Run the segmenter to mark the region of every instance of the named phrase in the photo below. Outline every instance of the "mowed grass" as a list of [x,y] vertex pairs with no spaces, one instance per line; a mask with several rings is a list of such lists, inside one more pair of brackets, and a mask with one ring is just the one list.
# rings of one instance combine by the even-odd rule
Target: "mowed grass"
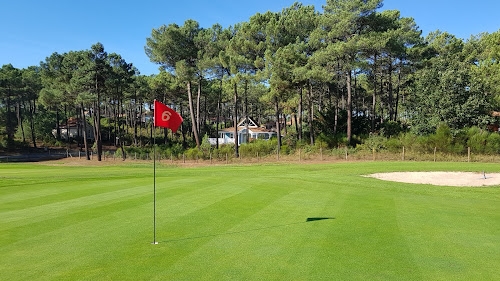
[[[152,165],[132,165],[97,167],[49,166],[30,164],[0,164],[0,280],[330,280],[498,280],[500,260],[500,187],[448,187],[387,182],[360,176],[376,172],[441,170],[500,172],[499,165],[476,163],[363,162],[355,163],[307,165],[285,164],[188,168],[157,167],[156,238],[158,245],[151,245],[153,238],[153,192]],[[308,218],[333,218],[306,222]]]

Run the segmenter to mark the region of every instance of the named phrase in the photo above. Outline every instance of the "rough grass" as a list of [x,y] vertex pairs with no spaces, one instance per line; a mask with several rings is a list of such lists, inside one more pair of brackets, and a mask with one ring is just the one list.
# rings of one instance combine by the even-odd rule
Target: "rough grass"
[[[162,166],[157,168],[157,245],[150,245],[153,239],[152,166],[139,164],[119,166],[81,167],[10,164],[0,164],[0,275],[3,280],[326,280],[497,280],[500,260],[500,187],[471,188],[422,185],[388,182],[359,176],[370,173],[392,171],[475,171],[500,172],[500,166],[481,163],[446,163],[366,162],[356,163],[309,165],[283,164],[181,168]],[[335,218],[305,222],[308,218]]]

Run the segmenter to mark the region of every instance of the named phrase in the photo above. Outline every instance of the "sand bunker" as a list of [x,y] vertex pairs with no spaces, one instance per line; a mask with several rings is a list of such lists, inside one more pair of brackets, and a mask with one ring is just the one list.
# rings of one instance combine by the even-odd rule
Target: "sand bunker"
[[500,185],[500,173],[484,173],[464,172],[392,172],[390,173],[379,173],[368,175],[368,177],[372,177],[383,180],[408,183],[428,184],[444,186],[467,186],[471,187],[476,186],[485,186]]

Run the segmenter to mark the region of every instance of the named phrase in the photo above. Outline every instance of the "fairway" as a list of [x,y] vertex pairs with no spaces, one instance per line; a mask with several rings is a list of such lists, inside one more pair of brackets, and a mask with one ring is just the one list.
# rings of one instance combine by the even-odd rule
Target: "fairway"
[[159,245],[153,245],[153,164],[127,164],[119,166],[88,167],[32,164],[0,164],[0,280],[341,280],[497,280],[500,261],[500,187],[457,187],[389,182],[361,176],[373,173],[400,171],[447,171],[500,172],[499,164],[464,163],[361,162],[311,165],[283,164],[181,168],[160,165],[156,171],[156,239]]

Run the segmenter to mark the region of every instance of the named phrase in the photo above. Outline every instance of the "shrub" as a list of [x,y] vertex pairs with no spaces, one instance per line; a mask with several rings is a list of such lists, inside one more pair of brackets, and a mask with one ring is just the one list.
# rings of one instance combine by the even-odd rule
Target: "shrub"
[[234,144],[224,144],[226,145],[221,145],[220,144],[219,149],[213,149],[212,154],[214,158],[223,159],[225,159],[227,153],[229,159],[230,158],[233,157],[235,153]]
[[202,140],[202,142],[200,146],[201,151],[205,152],[204,153],[204,154],[208,154],[212,149],[212,145],[210,143],[208,139],[209,139],[208,134],[205,134]]
[[387,138],[385,137],[381,134],[375,134],[371,133],[364,143],[358,146],[360,150],[371,150],[375,149],[377,151],[384,149],[385,149],[385,143],[387,142]]
[[282,145],[280,149],[280,154],[286,155],[290,153],[290,150],[288,145]]
[[249,156],[252,157],[257,155],[257,151],[259,154],[259,156],[262,156],[276,153],[277,145],[277,138],[272,138],[272,139],[265,141],[267,140],[253,140],[252,142],[248,143],[242,144],[239,149],[241,155],[245,156]]
[[191,148],[185,151],[185,155],[187,159],[190,159],[195,160],[199,158],[201,158],[202,154],[198,149],[198,148],[194,147],[196,148]]
[[471,148],[474,152],[479,153],[484,153],[485,151],[488,136],[488,132],[482,130],[477,127],[472,127],[467,131],[468,137],[467,146]]
[[492,154],[496,154],[500,153],[500,134],[498,133],[490,133],[486,140],[486,142],[485,153]]
[[401,151],[403,146],[399,138],[395,137],[390,137],[386,142],[384,146],[386,147],[388,151],[393,152],[399,152]]
[[429,142],[440,151],[445,152],[451,152],[454,150],[452,145],[453,137],[451,133],[451,130],[447,125],[443,124],[439,126],[438,127],[435,134],[431,135],[429,138]]

